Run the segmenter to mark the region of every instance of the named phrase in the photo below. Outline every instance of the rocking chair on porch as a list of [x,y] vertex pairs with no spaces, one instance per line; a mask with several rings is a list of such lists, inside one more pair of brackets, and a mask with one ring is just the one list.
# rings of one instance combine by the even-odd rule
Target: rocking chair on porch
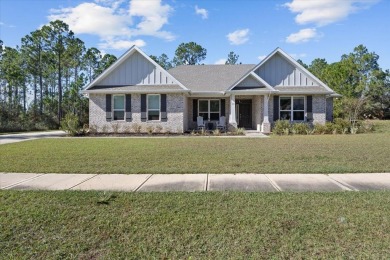
[[198,116],[197,119],[197,129],[200,130],[205,130],[205,125],[203,119],[203,117],[202,116]]
[[216,125],[217,129],[218,129],[222,131],[226,131],[226,121],[225,116],[221,116],[219,120],[219,122],[217,122],[217,127]]

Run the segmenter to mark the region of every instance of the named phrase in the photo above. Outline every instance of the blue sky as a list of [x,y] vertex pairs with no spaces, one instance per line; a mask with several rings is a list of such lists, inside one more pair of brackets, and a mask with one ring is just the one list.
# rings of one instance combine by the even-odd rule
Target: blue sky
[[295,58],[309,63],[316,58],[325,58],[329,63],[338,61],[341,55],[352,52],[355,46],[362,44],[380,56],[379,63],[383,69],[390,69],[390,1],[386,0],[255,0],[211,0],[205,1],[177,0],[8,0],[0,0],[0,38],[8,46],[14,47],[20,44],[20,38],[48,22],[59,18],[67,22],[79,38],[85,42],[87,47],[97,47],[107,53],[111,53],[118,56],[124,53],[131,45],[136,44],[148,54],[158,55],[165,53],[172,59],[175,50],[180,43],[194,41],[207,49],[207,58],[204,63],[211,64],[223,62],[229,52],[233,51],[240,56],[239,61],[243,63],[257,63],[278,46]]

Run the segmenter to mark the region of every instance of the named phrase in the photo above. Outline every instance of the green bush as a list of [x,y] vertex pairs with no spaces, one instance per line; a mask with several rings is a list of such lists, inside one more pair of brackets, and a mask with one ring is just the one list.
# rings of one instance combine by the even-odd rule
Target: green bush
[[334,132],[338,133],[339,134],[344,134],[349,132],[351,127],[351,122],[348,120],[340,118],[336,118],[335,120],[334,118],[333,128]]
[[307,123],[303,123],[303,122],[301,123],[295,123],[291,125],[291,133],[294,134],[302,135],[307,134],[309,133],[310,127]]
[[61,129],[67,132],[69,134],[67,135],[75,136],[79,134],[80,132],[80,126],[78,117],[75,115],[70,113],[69,112],[61,122]]
[[328,131],[328,127],[325,125],[319,124],[315,124],[314,126],[313,133],[316,134],[326,134]]
[[273,134],[280,135],[288,135],[290,131],[290,126],[291,128],[290,122],[287,120],[276,120],[274,124],[273,131],[272,129]]

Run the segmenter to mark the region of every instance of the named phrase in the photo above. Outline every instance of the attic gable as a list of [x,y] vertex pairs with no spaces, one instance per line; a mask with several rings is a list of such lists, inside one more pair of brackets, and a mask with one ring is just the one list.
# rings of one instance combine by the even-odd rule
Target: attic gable
[[261,87],[265,87],[265,84],[264,84],[255,78],[251,75],[248,75],[247,77],[238,84],[237,85],[235,88],[238,87],[238,88],[243,87],[257,87],[255,88]]
[[138,52],[134,52],[132,55],[125,60],[108,75],[97,84],[97,86],[104,85],[152,85],[157,84],[161,85],[166,84],[173,84],[175,83],[172,77],[171,77],[164,71],[158,68]]

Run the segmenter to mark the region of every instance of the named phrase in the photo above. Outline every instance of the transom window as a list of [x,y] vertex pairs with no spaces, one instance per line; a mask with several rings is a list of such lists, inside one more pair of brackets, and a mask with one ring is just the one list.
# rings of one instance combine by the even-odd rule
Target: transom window
[[125,96],[123,95],[113,95],[113,108],[114,120],[124,120],[125,112]]
[[305,98],[303,97],[292,96],[290,97],[280,97],[280,120],[299,121],[304,121],[305,109]]
[[198,103],[198,115],[203,117],[204,120],[215,120],[215,121],[219,120],[220,114],[220,100],[218,99],[212,99],[208,100],[199,100]]
[[147,106],[148,120],[160,120],[160,95],[158,94],[148,94],[147,97]]

